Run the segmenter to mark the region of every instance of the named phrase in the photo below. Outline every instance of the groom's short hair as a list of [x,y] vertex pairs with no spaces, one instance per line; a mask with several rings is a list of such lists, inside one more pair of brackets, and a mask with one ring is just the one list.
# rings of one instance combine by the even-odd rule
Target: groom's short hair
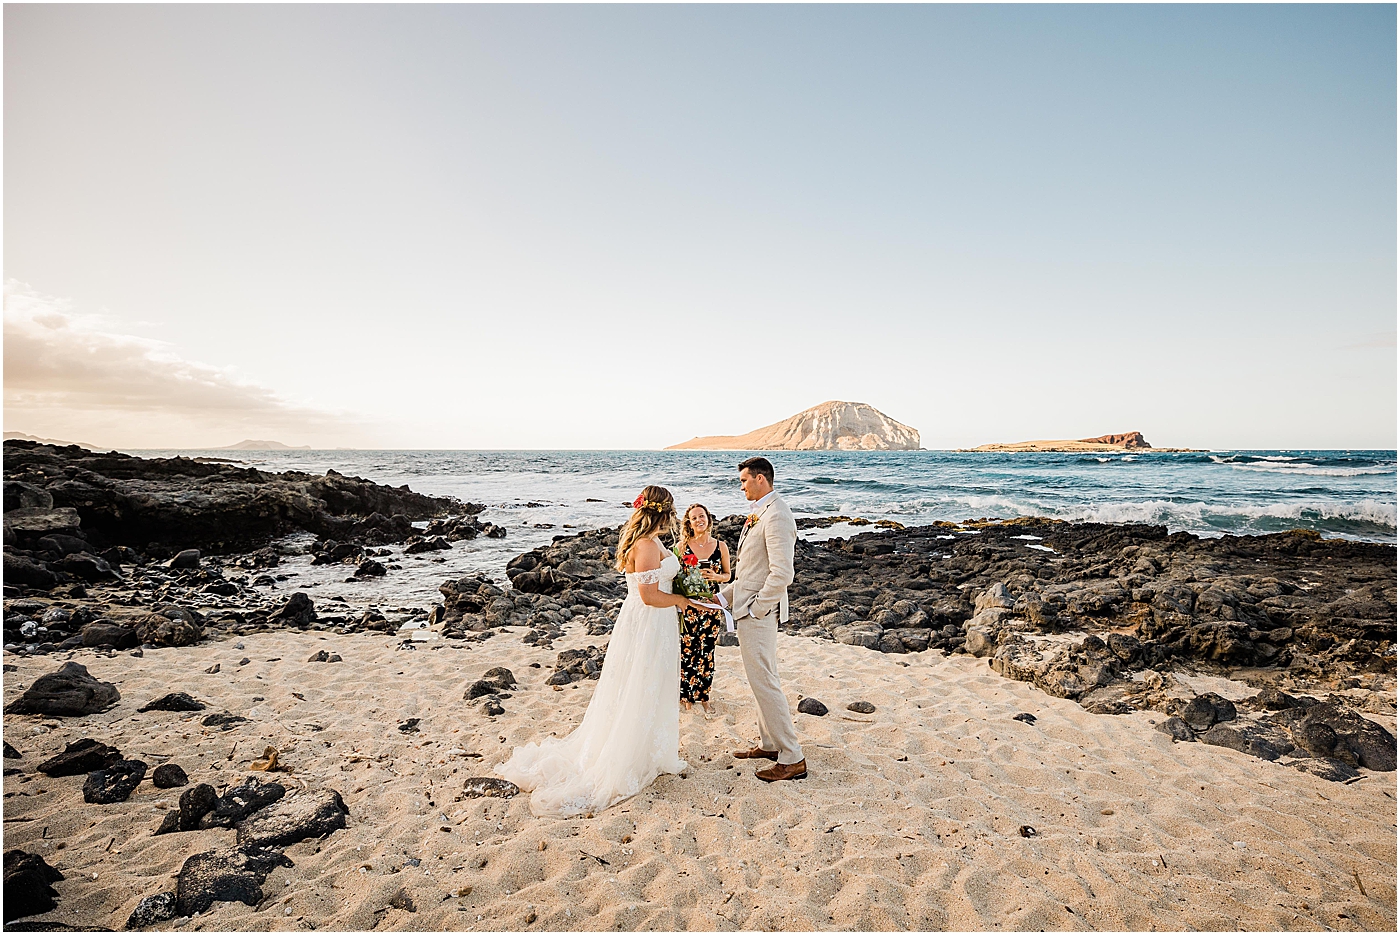
[[747,459],[737,466],[741,471],[747,469],[753,474],[759,474],[764,476],[770,485],[774,483],[775,475],[773,466],[769,460],[761,456]]

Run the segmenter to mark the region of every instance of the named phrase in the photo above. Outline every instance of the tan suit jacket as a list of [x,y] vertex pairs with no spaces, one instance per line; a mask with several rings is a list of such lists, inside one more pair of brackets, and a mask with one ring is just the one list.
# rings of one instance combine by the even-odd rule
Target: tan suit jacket
[[797,532],[794,518],[784,501],[777,494],[759,513],[757,522],[746,530],[739,543],[734,582],[722,589],[737,619],[749,614],[756,618],[766,617],[775,608],[779,609],[779,622],[789,620],[788,587],[794,579],[794,554]]

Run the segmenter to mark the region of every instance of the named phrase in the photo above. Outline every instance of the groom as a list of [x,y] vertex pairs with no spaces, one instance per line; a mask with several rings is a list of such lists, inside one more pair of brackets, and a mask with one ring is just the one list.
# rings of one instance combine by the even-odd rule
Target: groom
[[746,674],[758,706],[759,746],[733,754],[737,759],[762,758],[776,761],[776,765],[755,773],[756,778],[768,782],[806,778],[807,768],[776,668],[777,629],[779,621],[788,620],[787,586],[794,580],[794,551],[797,534],[793,515],[773,488],[774,470],[767,458],[755,457],[740,463],[740,482],[751,509],[739,541],[735,581],[723,589],[724,597],[733,608]]

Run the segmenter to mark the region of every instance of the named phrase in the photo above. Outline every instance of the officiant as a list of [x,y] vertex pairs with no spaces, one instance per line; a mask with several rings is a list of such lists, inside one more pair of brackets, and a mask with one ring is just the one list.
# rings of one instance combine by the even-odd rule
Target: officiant
[[[690,606],[683,611],[684,630],[681,635],[680,668],[680,700],[687,711],[696,703],[700,704],[707,718],[714,715],[710,695],[714,672],[714,650],[716,642],[725,625],[725,618],[722,610],[707,610]],[[703,504],[693,504],[687,509],[682,521],[682,561],[692,555],[706,580],[717,586],[729,582],[732,574],[731,560],[727,544],[712,535],[714,516]]]

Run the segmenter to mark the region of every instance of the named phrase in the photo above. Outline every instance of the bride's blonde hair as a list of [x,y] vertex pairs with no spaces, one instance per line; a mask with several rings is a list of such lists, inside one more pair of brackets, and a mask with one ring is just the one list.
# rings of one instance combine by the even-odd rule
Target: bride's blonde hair
[[638,541],[654,537],[667,532],[674,540],[679,532],[672,494],[662,486],[648,485],[634,502],[634,512],[621,530],[616,553],[616,569],[625,573],[631,550]]

